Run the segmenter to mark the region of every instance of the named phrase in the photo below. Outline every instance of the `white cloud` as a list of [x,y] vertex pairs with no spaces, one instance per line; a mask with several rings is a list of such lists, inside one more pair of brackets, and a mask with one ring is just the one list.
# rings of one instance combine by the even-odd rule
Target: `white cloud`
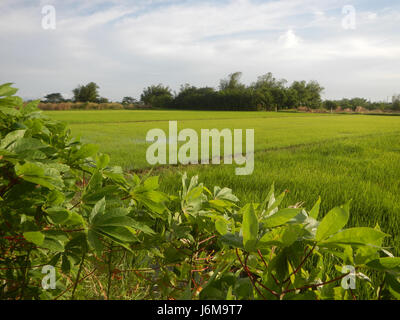
[[294,48],[298,47],[302,40],[300,37],[296,36],[296,35],[292,29],[289,29],[286,33],[281,36],[280,36],[279,40],[283,45],[286,49]]

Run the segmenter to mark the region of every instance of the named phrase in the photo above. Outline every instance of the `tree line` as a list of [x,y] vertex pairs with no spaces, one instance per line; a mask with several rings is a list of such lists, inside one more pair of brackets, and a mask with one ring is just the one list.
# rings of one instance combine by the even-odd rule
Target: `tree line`
[[[227,78],[221,80],[217,89],[212,87],[197,87],[189,84],[181,85],[179,92],[173,92],[171,88],[162,84],[152,85],[144,89],[139,100],[129,96],[123,98],[120,104],[125,105],[146,105],[155,108],[205,110],[256,110],[273,111],[293,109],[298,108],[335,110],[339,108],[355,111],[362,109],[371,110],[393,110],[400,111],[400,95],[394,95],[391,102],[372,102],[362,98],[358,98],[335,100],[322,100],[321,95],[325,89],[316,81],[294,81],[289,85],[286,79],[277,79],[270,73],[260,76],[251,85],[246,85],[241,82],[242,72],[231,73]],[[59,93],[53,93],[46,96],[42,102],[52,103],[69,102],[80,102],[109,103],[108,99],[100,96],[99,87],[96,83],[92,82],[86,85],[80,85],[72,91],[74,98],[67,100]]]
[[210,87],[196,87],[189,84],[182,85],[179,92],[174,94],[170,88],[160,84],[151,86],[145,89],[141,95],[141,99],[145,104],[149,104],[156,108],[161,107],[177,109],[236,110],[264,110],[269,111],[295,108],[299,106],[306,106],[310,108],[320,108],[322,103],[321,94],[324,89],[317,81],[294,81],[289,87],[285,79],[275,79],[271,72],[257,78],[257,81],[248,86],[240,82],[242,72],[236,72],[231,74],[225,79],[221,79],[218,89]]

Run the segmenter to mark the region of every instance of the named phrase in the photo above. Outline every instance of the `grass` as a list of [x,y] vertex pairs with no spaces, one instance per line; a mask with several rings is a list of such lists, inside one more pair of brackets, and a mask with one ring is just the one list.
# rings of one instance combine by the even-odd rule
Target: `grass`
[[84,111],[46,112],[51,117],[69,122],[74,135],[81,136],[84,142],[99,144],[101,151],[110,154],[114,165],[120,165],[128,170],[149,169],[145,156],[148,145],[145,141],[147,131],[154,128],[162,128],[168,135],[168,120],[178,120],[178,129],[191,128],[196,130],[218,128],[255,129],[255,170],[252,176],[234,176],[235,165],[219,165],[176,167],[161,168],[157,173],[161,176],[163,189],[170,191],[178,189],[179,172],[187,171],[190,175],[199,174],[201,179],[210,187],[216,185],[230,187],[242,201],[262,201],[274,181],[278,191],[289,190],[285,205],[305,201],[305,207],[310,209],[319,196],[323,198],[322,207],[323,214],[333,207],[352,200],[350,226],[366,226],[373,227],[378,223],[383,231],[392,235],[387,244],[394,248],[393,253],[400,254],[400,147],[400,117],[386,117],[366,115],[297,114],[285,113],[239,112],[161,111],[122,111]]

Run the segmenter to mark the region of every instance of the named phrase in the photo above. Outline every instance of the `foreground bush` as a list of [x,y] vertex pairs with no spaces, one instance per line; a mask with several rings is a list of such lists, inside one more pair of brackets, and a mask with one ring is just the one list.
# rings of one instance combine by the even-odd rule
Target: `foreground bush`
[[[190,180],[183,174],[181,191],[178,197],[160,192],[158,178],[124,174],[120,168],[109,166],[109,156],[98,153],[96,146],[83,144],[72,138],[65,124],[44,117],[37,108],[37,101],[24,106],[21,99],[13,95],[18,91],[7,84],[0,87],[0,299],[79,299],[83,298],[170,299],[357,299],[360,283],[368,288],[371,299],[398,299],[400,295],[400,258],[395,258],[382,246],[386,235],[378,228],[344,228],[349,218],[350,203],[333,209],[319,221],[320,199],[309,213],[301,207],[279,208],[285,193],[276,196],[273,186],[263,203],[252,203],[239,206],[239,202],[230,189],[217,187],[210,191],[193,176]],[[43,272],[48,266],[55,266],[57,280],[55,288],[43,289]],[[355,276],[357,288],[345,290],[341,283],[350,276]],[[349,274],[349,269],[342,266],[353,266],[356,274]],[[371,271],[379,273],[377,277],[368,277]]]

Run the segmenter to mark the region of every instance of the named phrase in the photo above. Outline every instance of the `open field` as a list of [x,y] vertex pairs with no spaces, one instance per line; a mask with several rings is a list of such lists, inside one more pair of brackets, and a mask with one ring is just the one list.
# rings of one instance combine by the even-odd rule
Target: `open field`
[[162,186],[170,191],[177,187],[178,172],[187,171],[190,175],[199,174],[201,179],[209,186],[218,185],[230,187],[242,201],[259,201],[265,197],[271,184],[275,182],[277,190],[290,190],[285,205],[303,201],[309,210],[320,194],[323,200],[322,205],[323,214],[329,209],[352,199],[351,212],[351,226],[373,226],[378,223],[385,232],[393,235],[388,244],[397,248],[393,251],[398,254],[400,246],[400,200],[398,196],[400,189],[400,117],[365,116],[359,115],[330,115],[252,112],[142,111],[68,111],[66,112],[46,112],[51,118],[68,121],[74,135],[82,137],[82,141],[100,145],[100,150],[111,155],[113,164],[121,166],[129,170],[145,169],[151,167],[147,164],[145,153],[149,145],[145,141],[146,133],[152,128],[162,128],[168,135],[168,120],[178,120],[178,129],[191,128],[196,130],[217,128],[244,129],[255,129],[255,169],[253,175],[239,177],[234,174],[235,165],[220,165],[177,167],[168,167],[158,171],[163,181]]

